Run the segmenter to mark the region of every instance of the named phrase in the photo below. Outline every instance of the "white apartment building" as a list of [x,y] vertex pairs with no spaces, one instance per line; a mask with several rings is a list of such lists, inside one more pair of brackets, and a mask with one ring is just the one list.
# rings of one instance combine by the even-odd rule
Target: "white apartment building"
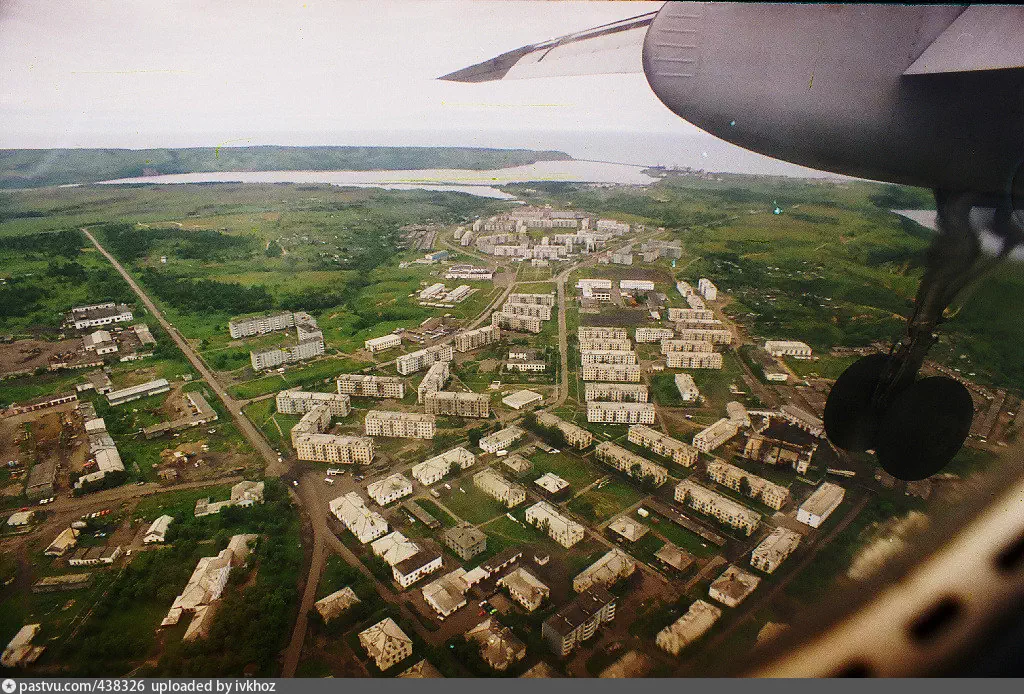
[[417,393],[417,402],[422,404],[425,397],[441,390],[450,378],[449,362],[445,361],[439,361],[431,365],[420,384]]
[[408,375],[429,367],[437,362],[452,361],[454,354],[452,345],[436,345],[414,352],[399,356],[396,360],[396,370],[403,375]]
[[651,403],[606,402],[598,401],[587,402],[587,416],[588,422],[597,423],[636,424],[653,424],[655,420],[655,406]]
[[133,314],[129,307],[123,304],[116,304],[112,302],[102,303],[102,304],[74,307],[68,315],[67,322],[80,330],[93,327],[98,327],[115,323],[128,322],[133,321]]
[[462,353],[499,341],[501,337],[500,327],[493,325],[460,333],[455,338],[455,350]]
[[725,330],[725,324],[720,320],[712,318],[710,319],[683,319],[676,322],[675,326],[676,330],[691,330],[695,329],[700,330]]
[[582,366],[581,374],[584,381],[625,382],[639,383],[641,379],[641,369],[640,365],[614,364],[587,364]]
[[394,531],[370,543],[371,549],[374,555],[379,557],[390,567],[416,554],[421,549],[418,545],[404,536],[400,531]]
[[825,482],[799,507],[797,517],[798,521],[813,528],[818,528],[832,513],[840,504],[845,496],[845,488],[829,482]]
[[668,476],[667,469],[631,452],[624,448],[611,442],[603,442],[596,447],[595,454],[596,459],[630,476],[639,478],[644,477],[648,478],[654,485],[659,486],[667,480]]
[[650,427],[642,425],[634,425],[629,428],[627,440],[631,443],[649,450],[664,457],[671,458],[675,463],[689,468],[697,461],[698,453],[695,448],[683,442],[662,433]]
[[700,397],[700,393],[691,375],[683,373],[679,373],[674,376],[674,380],[681,399],[685,402],[694,402],[698,401]]
[[798,547],[801,537],[798,533],[782,527],[778,527],[753,550],[750,561],[750,566],[770,574]]
[[580,326],[577,331],[579,341],[582,342],[588,340],[618,340],[629,341],[628,331],[626,328],[610,327]]
[[350,464],[368,464],[372,462],[374,451],[373,440],[367,437],[351,436],[342,436],[319,433],[298,435],[294,441],[297,458],[302,461]]
[[507,303],[512,304],[536,304],[545,305],[550,307],[554,306],[555,295],[551,293],[543,294],[536,293],[532,294],[528,293],[511,293],[507,299]]
[[623,235],[629,233],[630,229],[630,225],[628,223],[624,223],[609,219],[600,219],[596,222],[595,229],[598,231],[608,232],[617,236]]
[[698,282],[698,290],[703,297],[707,300],[712,301],[716,300],[718,291],[717,287],[707,278],[700,278]]
[[635,352],[631,350],[602,350],[600,351],[581,351],[581,362],[583,365],[596,364],[624,364],[633,365],[637,364],[637,357]]
[[532,612],[539,608],[545,599],[551,595],[548,587],[524,568],[520,567],[498,580],[497,585],[507,589],[511,598],[518,603],[528,612]]
[[481,438],[479,442],[480,448],[488,453],[495,453],[501,450],[506,450],[512,446],[516,441],[524,436],[526,432],[518,426],[510,426],[486,437]]
[[383,351],[400,346],[402,341],[400,336],[395,334],[390,334],[379,337],[369,339],[364,342],[365,349],[374,354]]
[[398,377],[379,376],[352,374],[344,374],[337,377],[337,389],[339,393],[365,397],[402,399],[405,395],[405,385],[403,380]]
[[591,565],[578,574],[573,581],[573,590],[579,594],[596,585],[607,588],[632,575],[636,568],[636,563],[631,556],[615,547]]
[[358,637],[360,645],[365,649],[369,657],[373,659],[379,670],[384,671],[392,667],[413,654],[413,642],[392,619],[389,617],[359,633]]
[[713,311],[706,309],[697,309],[672,307],[668,309],[668,319],[673,322],[689,320],[713,320],[714,316]]
[[647,327],[636,329],[634,335],[636,343],[654,343],[674,338],[674,329],[664,328],[656,328]]
[[706,305],[703,299],[698,295],[694,294],[690,294],[685,297],[688,304],[690,308],[695,309],[705,309]]
[[713,352],[667,352],[665,356],[667,368],[711,369],[715,370],[723,368],[723,357],[721,353]]
[[634,347],[629,340],[603,339],[592,339],[582,340],[579,340],[579,348],[581,351],[608,350],[630,350]]
[[278,413],[291,415],[298,414],[305,414],[318,405],[326,405],[332,417],[346,417],[351,411],[350,397],[346,394],[311,392],[303,391],[299,389],[279,391],[276,397],[276,408]]
[[610,292],[612,288],[612,282],[610,279],[590,278],[579,279],[575,287],[582,291],[600,289],[606,290]]
[[563,547],[569,548],[576,544],[584,538],[585,532],[583,526],[557,512],[555,508],[544,500],[526,509],[525,516],[526,522],[541,530],[545,530],[550,537]]
[[436,420],[433,415],[375,410],[371,410],[367,413],[364,423],[365,435],[370,436],[425,439],[432,439],[436,432]]
[[743,487],[742,480],[746,479],[749,491],[747,495],[776,510],[780,510],[789,498],[789,490],[785,487],[773,483],[736,466],[721,460],[714,460],[707,465],[707,472],[709,477],[716,482],[736,491],[743,493]]
[[507,315],[535,317],[545,321],[551,319],[552,311],[552,307],[544,304],[522,303],[505,303],[500,311]]
[[425,413],[432,415],[443,415],[478,418],[485,418],[489,417],[490,395],[462,392],[438,391],[424,397]]
[[641,280],[630,280],[626,279],[619,282],[620,290],[625,291],[635,290],[646,291],[654,291],[655,286],[653,281]]
[[731,344],[733,337],[731,331],[727,329],[699,328],[686,328],[677,330],[677,335],[680,340],[695,342],[710,342],[716,345],[726,345]]
[[690,480],[683,480],[675,488],[674,499],[678,502],[716,519],[725,524],[742,531],[748,536],[758,527],[761,518],[759,514],[737,502],[732,500]]
[[695,294],[693,287],[688,283],[684,281],[677,281],[676,286],[677,290],[681,296],[686,297],[691,296]]
[[505,370],[534,373],[541,373],[545,371],[547,365],[545,361],[533,360],[508,360],[505,364]]
[[295,344],[281,348],[272,348],[260,351],[251,351],[250,356],[252,368],[257,371],[273,368],[286,363],[293,363],[310,359],[325,354],[325,344],[321,333],[317,332],[311,339],[303,339]]
[[295,321],[294,314],[290,311],[277,313],[235,318],[229,321],[229,334],[234,339],[265,334],[294,327]]
[[678,656],[682,649],[702,637],[718,620],[721,616],[721,609],[703,600],[696,600],[685,613],[669,626],[661,630],[656,636],[656,645],[663,650],[674,656]]
[[698,341],[674,339],[661,340],[661,354],[667,354],[673,352],[712,353],[715,349],[710,341]]
[[367,488],[367,493],[379,506],[384,506],[406,496],[412,495],[413,486],[411,481],[400,473],[395,473],[383,479],[372,483]]
[[413,466],[411,473],[413,477],[423,485],[428,486],[438,482],[450,472],[452,468],[456,466],[462,470],[469,469],[475,462],[475,455],[463,447],[458,447]]
[[517,315],[496,311],[491,316],[492,322],[492,326],[517,332],[526,332],[536,334],[540,333],[543,327],[541,319],[533,316]]
[[387,521],[379,514],[367,508],[360,496],[355,492],[350,492],[333,500],[329,504],[329,510],[361,543],[366,544],[386,534],[388,530]]
[[494,272],[490,268],[478,267],[467,265],[452,265],[446,272],[445,279],[464,279],[484,281],[492,281]]
[[581,450],[587,448],[593,441],[593,434],[588,430],[571,423],[567,422],[556,416],[545,412],[537,413],[537,420],[542,426],[558,428],[565,437],[567,444],[573,447]]
[[722,418],[695,435],[692,442],[693,446],[702,452],[708,453],[721,445],[736,435],[739,430],[737,424],[728,418]]
[[504,505],[508,508],[512,508],[526,500],[526,492],[524,488],[517,484],[511,482],[492,469],[488,468],[477,473],[473,477],[474,486]]
[[597,383],[585,383],[585,402],[598,401],[623,402],[648,402],[649,398],[648,386],[644,384]]

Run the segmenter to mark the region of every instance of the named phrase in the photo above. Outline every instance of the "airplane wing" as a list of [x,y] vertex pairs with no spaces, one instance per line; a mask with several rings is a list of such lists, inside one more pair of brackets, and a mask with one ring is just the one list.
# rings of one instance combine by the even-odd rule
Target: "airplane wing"
[[1024,9],[1010,6],[972,5],[956,18],[948,28],[932,42],[924,52],[903,74],[908,75],[920,75],[1024,68]]
[[507,52],[494,58],[442,76],[442,80],[462,82],[480,82],[507,79],[525,79],[542,77],[624,73],[642,73],[642,46],[646,31],[657,12],[652,12],[539,43],[530,45]]

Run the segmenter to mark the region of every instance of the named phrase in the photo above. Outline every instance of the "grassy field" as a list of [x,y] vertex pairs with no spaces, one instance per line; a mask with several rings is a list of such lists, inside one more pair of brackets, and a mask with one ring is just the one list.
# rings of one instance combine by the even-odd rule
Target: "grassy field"
[[647,494],[620,480],[614,479],[599,489],[594,488],[582,495],[574,498],[568,505],[569,509],[592,521],[602,522],[616,515],[624,509],[637,503],[647,496]]
[[[452,486],[452,491],[440,489],[442,495],[440,502],[450,509],[462,519],[474,524],[481,523],[503,514],[508,510],[505,506],[484,493],[473,485],[471,480],[467,478]],[[465,489],[465,493],[458,490]]]
[[564,453],[552,454],[538,452],[529,457],[535,466],[532,480],[548,472],[555,474],[564,479],[577,491],[592,483],[602,476],[607,473],[586,459]]

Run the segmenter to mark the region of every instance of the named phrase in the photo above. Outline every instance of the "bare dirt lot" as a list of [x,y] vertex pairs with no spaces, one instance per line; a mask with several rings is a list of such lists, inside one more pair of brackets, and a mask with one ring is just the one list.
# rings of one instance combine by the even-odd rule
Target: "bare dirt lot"
[[6,344],[0,344],[0,375],[8,375],[26,373],[31,373],[39,367],[46,367],[49,363],[49,356],[75,350],[80,344],[80,340],[65,340],[56,342],[28,339]]

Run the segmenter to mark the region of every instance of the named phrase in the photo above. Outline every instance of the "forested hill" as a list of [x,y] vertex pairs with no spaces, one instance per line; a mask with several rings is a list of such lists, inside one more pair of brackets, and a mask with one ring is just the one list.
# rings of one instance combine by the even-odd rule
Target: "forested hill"
[[455,147],[360,147],[330,146],[308,147],[257,146],[239,147],[164,149],[0,149],[0,188],[17,188],[92,182],[145,175],[227,171],[417,169],[437,168],[488,169],[529,164],[539,161],[570,160],[565,152]]

